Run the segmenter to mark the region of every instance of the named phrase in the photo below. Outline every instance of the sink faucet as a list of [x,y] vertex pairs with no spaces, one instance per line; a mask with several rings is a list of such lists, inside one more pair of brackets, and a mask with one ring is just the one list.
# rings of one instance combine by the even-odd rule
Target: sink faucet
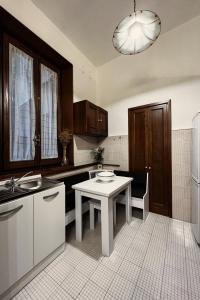
[[33,171],[30,171],[24,174],[24,175],[19,178],[15,180],[15,177],[11,177],[10,180],[5,183],[6,186],[10,187],[11,191],[15,191],[14,190],[16,186],[16,183],[22,179],[23,178],[27,176],[28,176],[28,175],[33,173]]

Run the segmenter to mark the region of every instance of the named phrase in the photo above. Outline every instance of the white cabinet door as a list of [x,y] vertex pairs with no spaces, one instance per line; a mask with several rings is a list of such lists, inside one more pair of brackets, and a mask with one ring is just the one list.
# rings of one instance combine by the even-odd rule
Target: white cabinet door
[[0,205],[0,275],[0,295],[4,292],[33,267],[33,196],[28,196],[11,202]]
[[65,190],[64,185],[58,187],[47,190],[34,195],[34,265],[36,265],[50,254],[57,248],[65,242]]

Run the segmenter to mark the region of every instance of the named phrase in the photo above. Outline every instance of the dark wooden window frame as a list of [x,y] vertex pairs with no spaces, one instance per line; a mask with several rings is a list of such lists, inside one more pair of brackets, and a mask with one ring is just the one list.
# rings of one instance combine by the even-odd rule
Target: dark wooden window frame
[[[55,72],[57,73],[58,79],[58,91],[57,98],[58,96],[57,109],[57,135],[58,137],[60,130],[61,132],[61,97],[60,93],[61,89],[60,70],[48,62],[41,58],[40,58],[38,62],[38,66],[39,76],[38,78],[41,83],[41,63]],[[38,159],[39,165],[43,166],[51,164],[55,164],[59,163],[60,160],[62,155],[61,147],[59,147],[59,142],[58,145],[58,158],[48,159],[41,159],[41,147],[39,147],[38,155],[39,155]],[[41,101],[37,101],[38,108],[38,112],[39,120],[37,121],[37,125],[40,127],[37,130],[38,134],[40,134],[40,140],[41,138]],[[41,99],[41,85],[39,82],[38,87],[40,87],[38,93],[38,99]]]
[[[42,40],[25,26],[16,19],[0,6],[0,174],[9,173],[9,170],[13,169],[17,171],[21,169],[35,168],[38,169],[39,167],[43,168],[51,166],[53,167],[60,165],[62,148],[60,144],[58,144],[59,159],[50,159],[39,161],[39,153],[36,158],[38,163],[36,164],[31,161],[15,162],[10,165],[8,158],[8,146],[2,142],[10,139],[7,135],[9,129],[4,125],[7,123],[6,119],[8,116],[8,99],[6,99],[8,94],[8,83],[5,79],[9,77],[6,73],[6,61],[8,61],[8,57],[5,57],[5,35],[10,36],[12,40],[17,43],[13,44],[17,46],[31,56],[36,56],[37,58],[35,64],[35,71],[40,69],[37,64],[41,63],[55,70],[59,73],[59,80],[60,92],[59,96],[60,102],[58,105],[58,131],[67,128],[73,131],[73,65]],[[73,141],[68,148],[68,154],[70,166],[74,165],[73,156]],[[35,97],[39,97],[37,89]],[[37,81],[40,77],[40,74],[37,75]],[[39,110],[40,106],[35,108]],[[6,108],[6,114],[3,112]]]

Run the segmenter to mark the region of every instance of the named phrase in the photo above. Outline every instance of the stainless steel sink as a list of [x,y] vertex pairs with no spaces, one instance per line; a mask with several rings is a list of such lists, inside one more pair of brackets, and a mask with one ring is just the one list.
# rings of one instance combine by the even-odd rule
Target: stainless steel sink
[[22,189],[31,191],[32,190],[36,190],[40,188],[42,184],[42,183],[41,179],[31,179],[33,180],[29,180],[22,182],[17,183],[17,185],[16,186]]

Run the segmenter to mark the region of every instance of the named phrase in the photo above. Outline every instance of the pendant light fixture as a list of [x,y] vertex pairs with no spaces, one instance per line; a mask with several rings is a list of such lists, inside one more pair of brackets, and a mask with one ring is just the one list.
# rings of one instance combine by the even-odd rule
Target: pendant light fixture
[[116,28],[113,35],[113,44],[116,50],[122,54],[127,55],[131,55],[139,53],[145,50],[151,46],[157,39],[160,34],[161,28],[161,21],[158,15],[152,11],[146,10],[136,10],[136,0],[134,0],[134,12],[128,16],[123,19]]

